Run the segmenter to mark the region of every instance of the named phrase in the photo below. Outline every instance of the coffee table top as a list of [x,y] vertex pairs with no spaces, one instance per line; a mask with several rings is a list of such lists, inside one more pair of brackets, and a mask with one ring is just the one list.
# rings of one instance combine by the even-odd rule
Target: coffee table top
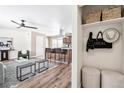
[[34,62],[41,63],[49,61],[45,59],[41,59]]
[[19,60],[14,60],[21,64],[17,65],[19,66],[24,65],[31,63],[32,64],[33,63],[37,63],[35,62],[40,63],[44,62],[48,61],[48,60],[37,58],[31,58],[33,59],[29,59]]
[[24,68],[29,67],[36,64],[34,63],[36,62],[28,62],[24,64],[20,64],[20,65],[16,67],[20,68]]

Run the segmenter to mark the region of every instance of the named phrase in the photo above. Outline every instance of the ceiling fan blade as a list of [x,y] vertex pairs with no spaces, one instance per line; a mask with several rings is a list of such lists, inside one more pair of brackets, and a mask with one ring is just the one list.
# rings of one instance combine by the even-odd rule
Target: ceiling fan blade
[[19,25],[20,25],[20,24],[12,20],[10,21],[16,24]]
[[27,28],[38,29],[37,27],[25,26],[23,26]]

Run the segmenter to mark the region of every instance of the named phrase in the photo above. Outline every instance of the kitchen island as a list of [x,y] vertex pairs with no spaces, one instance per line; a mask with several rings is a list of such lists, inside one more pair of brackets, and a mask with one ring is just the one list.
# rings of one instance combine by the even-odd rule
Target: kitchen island
[[51,61],[52,62],[56,62],[65,63],[69,63],[67,64],[71,63],[72,59],[72,49],[70,48],[46,48],[45,53],[45,58]]

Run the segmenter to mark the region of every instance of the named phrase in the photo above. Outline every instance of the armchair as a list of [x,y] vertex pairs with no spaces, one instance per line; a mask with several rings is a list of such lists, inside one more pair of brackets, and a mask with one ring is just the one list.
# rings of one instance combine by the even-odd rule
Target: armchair
[[29,50],[25,50],[21,51],[18,51],[18,61],[20,57],[27,58],[29,59],[29,54],[30,56]]

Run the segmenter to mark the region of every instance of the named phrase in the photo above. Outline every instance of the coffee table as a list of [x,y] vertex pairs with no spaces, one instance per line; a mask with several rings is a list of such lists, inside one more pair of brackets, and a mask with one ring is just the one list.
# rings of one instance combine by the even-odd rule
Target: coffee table
[[[41,60],[34,61],[36,62],[37,65],[38,63],[38,70],[37,68],[38,73],[42,72],[48,69],[49,67],[49,61],[45,59],[41,59]],[[41,64],[43,64],[42,68],[41,65]]]
[[[36,64],[35,61],[34,62],[27,62],[27,63],[20,65],[16,67],[16,76],[18,80],[22,81],[30,77],[28,75],[31,74],[31,76],[34,76],[36,74]],[[26,74],[22,74],[22,70],[26,68],[30,68],[30,72],[26,73]],[[32,69],[34,67],[34,69]],[[34,71],[32,72],[32,70]],[[25,77],[26,75],[27,77]],[[24,77],[25,77],[25,78]]]

